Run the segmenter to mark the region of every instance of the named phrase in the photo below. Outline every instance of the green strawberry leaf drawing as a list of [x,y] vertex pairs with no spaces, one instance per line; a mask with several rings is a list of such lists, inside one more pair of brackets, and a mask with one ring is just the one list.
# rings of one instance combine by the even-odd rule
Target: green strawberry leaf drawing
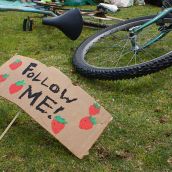
[[20,63],[22,61],[19,59],[15,59],[17,60],[13,63]]
[[4,73],[3,78],[8,78],[9,76],[9,74],[5,74]]
[[66,120],[60,116],[55,116],[54,119],[59,122],[63,124],[67,124]]
[[94,103],[94,107],[97,107],[95,108],[100,109],[100,107],[101,107],[99,103],[95,102]]
[[94,126],[95,125],[97,124],[96,119],[97,118],[91,117],[90,116],[90,120]]
[[17,86],[22,86],[26,84],[24,80],[20,81],[19,81],[15,83]]

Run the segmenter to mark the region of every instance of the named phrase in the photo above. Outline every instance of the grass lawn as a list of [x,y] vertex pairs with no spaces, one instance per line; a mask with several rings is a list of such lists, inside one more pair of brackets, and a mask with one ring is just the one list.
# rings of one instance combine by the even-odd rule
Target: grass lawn
[[[22,55],[34,58],[49,66],[53,66],[59,69],[72,79],[72,81],[80,86],[97,100],[113,115],[113,120],[92,148],[89,155],[82,160],[78,159],[73,155],[62,145],[47,132],[35,122],[26,114],[22,113],[10,130],[0,143],[0,171],[10,172],[13,171],[51,171],[77,172],[99,172],[148,171],[172,171],[172,81],[172,67],[158,73],[152,75],[131,80],[121,81],[107,81],[91,80],[81,76],[73,71],[73,67],[71,62],[74,51],[81,42],[96,31],[85,27],[82,34],[78,40],[74,42],[66,38],[61,32],[54,28],[51,28],[41,25],[41,21],[37,20],[33,32],[22,32],[22,21],[28,14],[12,12],[0,13],[0,65],[6,61],[16,53]],[[0,97],[0,135],[5,128],[20,109],[16,106]],[[123,9],[115,15],[118,17],[129,18],[157,13],[159,8],[148,6],[139,6]]]

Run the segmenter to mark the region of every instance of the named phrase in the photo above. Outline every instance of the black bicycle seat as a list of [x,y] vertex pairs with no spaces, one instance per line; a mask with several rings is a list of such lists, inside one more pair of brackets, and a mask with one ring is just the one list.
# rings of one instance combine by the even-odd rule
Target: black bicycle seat
[[55,17],[47,18],[43,18],[42,24],[43,23],[45,25],[53,26],[59,29],[68,37],[73,40],[76,40],[78,38],[82,31],[83,25],[83,20],[79,10],[77,9],[73,9],[59,16]]

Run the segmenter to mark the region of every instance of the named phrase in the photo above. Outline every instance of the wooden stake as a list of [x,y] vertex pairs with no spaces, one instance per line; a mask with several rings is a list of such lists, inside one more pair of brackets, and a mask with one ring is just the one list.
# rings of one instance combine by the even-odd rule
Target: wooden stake
[[20,112],[18,112],[11,122],[7,127],[4,132],[0,135],[0,142],[2,139],[11,127],[12,125],[18,117],[20,114]]

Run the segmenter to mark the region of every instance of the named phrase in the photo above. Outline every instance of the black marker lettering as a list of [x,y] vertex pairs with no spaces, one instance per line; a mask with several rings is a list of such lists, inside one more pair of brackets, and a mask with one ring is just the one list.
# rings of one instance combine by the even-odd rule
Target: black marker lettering
[[27,89],[20,95],[19,99],[21,99],[24,95],[28,94],[28,99],[34,98],[33,99],[30,104],[32,106],[33,106],[37,99],[42,95],[42,91],[36,93],[32,93],[32,88],[30,84]]
[[49,80],[48,79],[48,77],[47,77],[41,82],[41,86],[42,85],[46,87],[47,87],[49,86],[45,84],[45,81]]
[[30,63],[30,64],[22,73],[23,76],[25,74],[29,71],[33,71],[33,66],[34,68],[38,65],[35,63]]
[[27,76],[28,78],[32,78],[34,75],[34,73],[32,72],[30,73],[28,73]]
[[35,76],[32,80],[33,81],[41,81],[41,80],[37,78],[40,76],[41,72]]
[[62,92],[60,97],[61,99],[65,99],[66,101],[66,103],[70,103],[77,100],[77,98],[71,99],[71,101],[68,97],[64,97],[64,96],[67,91],[67,89],[64,89],[63,92]]
[[46,102],[48,101],[46,100],[50,100],[53,104],[57,104],[57,102],[56,102],[48,96],[46,96],[41,103],[40,103],[36,106],[36,110],[38,110],[42,113],[46,113],[48,112],[40,107],[43,105],[44,105],[49,108],[52,109],[54,108]]
[[55,114],[59,112],[64,110],[64,107],[61,106],[60,108],[56,109],[57,110],[53,113]]
[[58,85],[56,84],[52,84],[49,89],[51,90],[49,91],[52,91],[54,93],[58,93],[60,89]]

